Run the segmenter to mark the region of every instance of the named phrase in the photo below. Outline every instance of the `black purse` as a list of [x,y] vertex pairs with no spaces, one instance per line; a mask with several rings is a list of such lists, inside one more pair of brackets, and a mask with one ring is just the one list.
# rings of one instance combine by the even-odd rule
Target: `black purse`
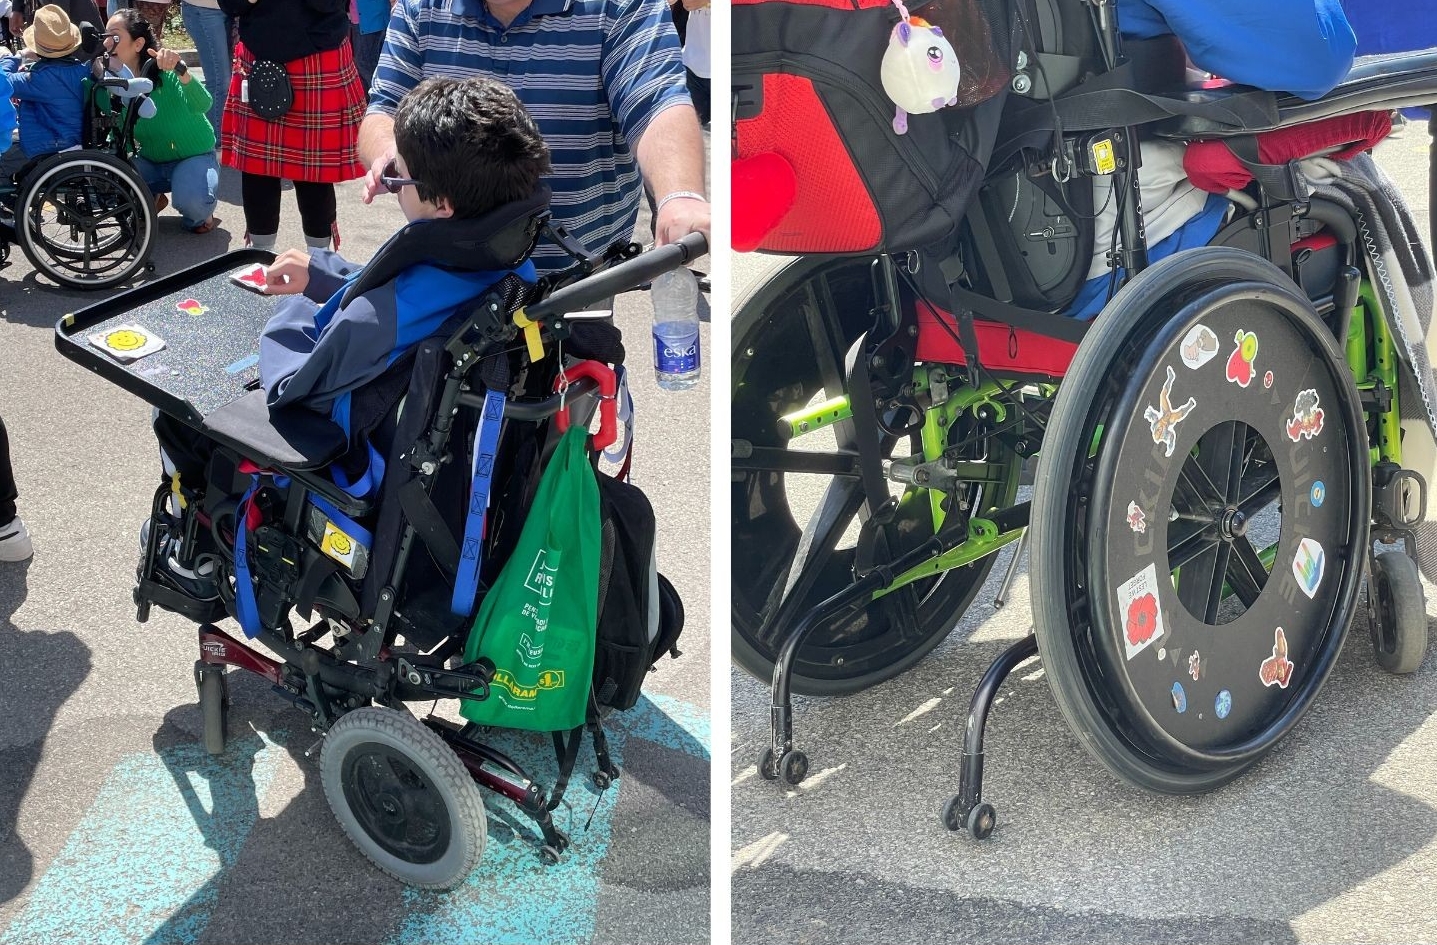
[[258,60],[250,67],[248,77],[248,102],[251,108],[259,117],[269,121],[275,121],[287,114],[293,104],[293,89],[283,64],[267,60]]

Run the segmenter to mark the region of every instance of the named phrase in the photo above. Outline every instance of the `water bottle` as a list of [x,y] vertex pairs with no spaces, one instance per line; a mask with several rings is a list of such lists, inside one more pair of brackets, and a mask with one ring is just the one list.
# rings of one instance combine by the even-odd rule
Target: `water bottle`
[[694,275],[686,268],[679,268],[660,275],[652,282],[651,293],[654,310],[653,329],[657,385],[664,390],[686,390],[697,386],[700,375],[700,346],[699,321],[697,312],[698,288]]

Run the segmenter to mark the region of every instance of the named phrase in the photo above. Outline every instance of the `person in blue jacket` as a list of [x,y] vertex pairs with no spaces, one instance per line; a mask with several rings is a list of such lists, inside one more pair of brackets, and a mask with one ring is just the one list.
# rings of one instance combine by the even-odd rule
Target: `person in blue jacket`
[[[36,12],[33,24],[24,31],[25,55],[0,57],[0,74],[7,75],[11,86],[10,93],[19,103],[20,141],[0,155],[0,182],[8,181],[34,157],[75,147],[82,143],[84,81],[90,70],[90,64],[74,57],[82,42],[81,32],[58,5],[46,5]],[[28,69],[21,69],[27,59],[34,62]]]
[[[260,337],[259,373],[271,409],[306,409],[327,415],[349,433],[351,394],[374,379],[457,312],[511,273],[532,283],[538,278],[533,263],[527,260],[513,269],[462,271],[420,262],[346,302],[347,290],[366,269],[328,250],[282,252],[266,270],[267,293],[284,296]],[[394,245],[431,221],[449,218],[478,218],[505,205],[535,198],[550,167],[549,154],[537,127],[515,94],[496,80],[436,78],[423,81],[400,102],[394,124],[397,156],[383,183],[395,193],[409,223],[385,246]],[[161,415],[155,425],[165,460],[167,481],[175,470],[186,487],[201,488],[211,443],[192,429]],[[204,599],[217,593],[213,577],[180,568],[173,544],[166,566],[183,591]],[[361,454],[367,444],[350,442]]]
[[[511,271],[456,271],[425,264],[413,266],[383,286],[341,305],[345,287],[364,269],[329,250],[287,250],[267,270],[267,292],[296,296],[281,303],[260,337],[260,375],[271,408],[299,405],[341,419],[346,394],[374,379],[407,350],[434,332],[464,303],[477,298]],[[548,152],[534,123],[512,90],[492,79],[428,79],[403,99],[395,120],[397,158],[383,183],[395,193],[411,227],[432,219],[478,217],[503,205],[531,197],[549,168]],[[514,273],[531,282],[537,278],[533,263],[526,261]]]
[[1329,93],[1350,70],[1358,41],[1338,0],[1118,0],[1118,24],[1123,35],[1142,40],[1173,33],[1181,39],[1194,66],[1231,81],[1268,90],[1289,92],[1310,101]]

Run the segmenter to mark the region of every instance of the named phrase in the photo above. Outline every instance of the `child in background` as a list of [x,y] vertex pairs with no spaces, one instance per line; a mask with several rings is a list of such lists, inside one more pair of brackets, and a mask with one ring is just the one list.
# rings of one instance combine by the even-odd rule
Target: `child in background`
[[[20,140],[0,156],[0,183],[8,182],[34,157],[75,147],[82,143],[84,80],[89,74],[91,64],[74,57],[81,44],[81,33],[61,7],[51,4],[38,9],[31,26],[24,31],[25,55],[0,58],[0,71],[10,79],[12,97],[19,102]],[[34,63],[27,69],[21,69],[26,60]]]

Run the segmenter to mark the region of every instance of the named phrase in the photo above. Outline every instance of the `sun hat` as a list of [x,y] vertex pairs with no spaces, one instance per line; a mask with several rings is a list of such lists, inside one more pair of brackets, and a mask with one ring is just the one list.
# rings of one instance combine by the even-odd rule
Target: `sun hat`
[[36,11],[32,25],[24,31],[23,37],[26,47],[45,58],[59,58],[69,55],[81,45],[80,29],[72,23],[62,7],[52,4],[48,4]]

